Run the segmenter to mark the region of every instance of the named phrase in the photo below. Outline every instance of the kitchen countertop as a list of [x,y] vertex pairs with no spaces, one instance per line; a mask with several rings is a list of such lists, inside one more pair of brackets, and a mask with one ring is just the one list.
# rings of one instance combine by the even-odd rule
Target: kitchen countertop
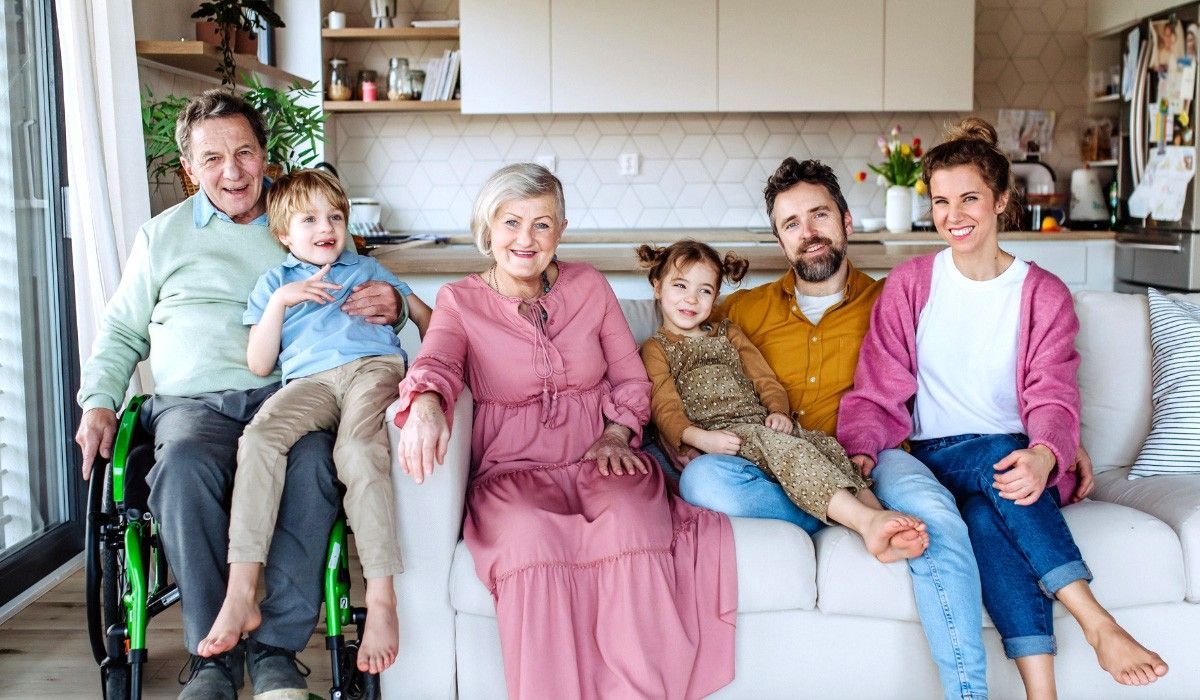
[[[771,233],[732,229],[682,229],[603,231],[572,231],[568,229],[558,250],[559,257],[564,260],[589,262],[603,272],[641,272],[633,252],[634,245],[645,242],[663,244],[684,238],[691,238],[718,245],[727,244],[750,261],[750,271],[783,271],[786,263]],[[448,234],[448,244],[427,243],[418,245],[381,245],[371,254],[396,275],[429,274],[458,275],[482,271],[490,262],[475,249],[472,238],[464,234]],[[864,270],[888,270],[915,256],[940,250],[944,245],[935,232],[916,232],[899,234],[854,232],[846,255],[855,266]],[[1000,241],[1070,241],[1111,240],[1114,234],[1108,231],[1047,233],[1035,232],[1003,232]]]

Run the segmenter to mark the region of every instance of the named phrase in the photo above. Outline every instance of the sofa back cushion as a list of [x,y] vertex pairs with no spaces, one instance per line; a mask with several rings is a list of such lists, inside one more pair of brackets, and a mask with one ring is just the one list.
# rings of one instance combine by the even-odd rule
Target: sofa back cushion
[[1081,325],[1076,345],[1081,357],[1078,375],[1081,398],[1081,442],[1091,456],[1097,472],[1128,466],[1133,463],[1150,428],[1151,355],[1146,297],[1141,295],[1088,291],[1075,294],[1075,309]]
[[656,299],[618,299],[619,303],[635,339],[639,346],[655,332],[661,324],[661,318]]

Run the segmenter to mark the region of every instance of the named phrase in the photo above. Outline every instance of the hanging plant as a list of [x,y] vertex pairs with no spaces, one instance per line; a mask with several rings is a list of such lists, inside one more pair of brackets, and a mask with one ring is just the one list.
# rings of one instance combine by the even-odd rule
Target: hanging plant
[[191,15],[192,19],[211,21],[216,25],[220,41],[219,47],[221,55],[216,71],[221,76],[222,85],[233,86],[237,83],[237,68],[234,58],[234,50],[236,43],[236,36],[239,31],[252,35],[261,28],[283,28],[285,25],[282,19],[265,0],[207,0],[200,3],[199,8]]

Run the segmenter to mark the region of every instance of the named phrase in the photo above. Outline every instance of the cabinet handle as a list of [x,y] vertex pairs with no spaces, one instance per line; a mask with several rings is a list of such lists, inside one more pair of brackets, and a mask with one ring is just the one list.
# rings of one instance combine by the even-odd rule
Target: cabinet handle
[[1130,249],[1164,251],[1182,253],[1182,245],[1161,244],[1153,243],[1136,243],[1122,242],[1118,241],[1115,246]]

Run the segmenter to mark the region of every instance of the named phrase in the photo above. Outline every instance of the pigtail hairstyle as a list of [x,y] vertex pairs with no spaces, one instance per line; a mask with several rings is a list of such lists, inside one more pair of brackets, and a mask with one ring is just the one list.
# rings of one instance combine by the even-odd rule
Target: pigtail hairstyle
[[692,239],[684,239],[676,242],[665,248],[646,244],[639,246],[636,251],[641,267],[646,268],[649,282],[653,285],[661,281],[670,270],[677,266],[683,268],[698,262],[706,263],[718,272],[718,280],[722,278],[733,284],[738,284],[749,269],[749,261],[729,251],[723,261],[712,247]]
[[947,130],[947,141],[929,150],[923,157],[921,177],[928,191],[932,174],[938,170],[964,165],[974,166],[996,198],[1008,193],[1008,205],[1000,215],[1001,230],[1008,230],[1019,225],[1021,207],[1012,184],[1009,158],[998,149],[998,137],[995,128],[988,122],[977,117],[968,117]]

